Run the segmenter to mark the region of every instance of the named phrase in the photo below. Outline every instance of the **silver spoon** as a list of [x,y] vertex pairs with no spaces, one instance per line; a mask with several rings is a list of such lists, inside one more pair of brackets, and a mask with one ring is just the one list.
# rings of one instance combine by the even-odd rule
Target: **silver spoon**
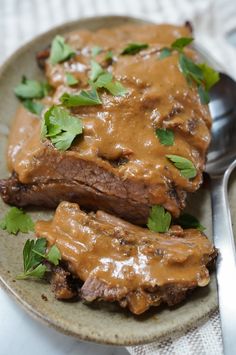
[[236,166],[236,82],[224,74],[220,74],[220,81],[213,88],[210,94],[211,98],[210,109],[213,120],[212,139],[208,155],[208,161],[206,166],[206,170],[209,174],[211,178],[211,192],[213,223],[213,233],[214,243],[220,252],[217,260],[216,271],[220,314],[224,351],[224,355],[229,355],[236,354],[236,260],[235,245],[228,199],[228,181],[231,173]]

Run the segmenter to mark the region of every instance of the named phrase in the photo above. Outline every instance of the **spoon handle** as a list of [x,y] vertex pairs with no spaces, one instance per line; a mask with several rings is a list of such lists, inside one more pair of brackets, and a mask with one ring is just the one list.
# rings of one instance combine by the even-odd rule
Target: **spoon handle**
[[219,251],[219,255],[217,260],[216,271],[220,314],[224,352],[225,355],[229,355],[236,354],[236,261],[235,246],[232,227],[228,198],[228,193],[227,189],[228,185],[228,180],[233,167],[230,167],[226,172],[224,176],[218,177],[213,177],[211,181],[211,194],[213,218],[213,232],[214,242]]

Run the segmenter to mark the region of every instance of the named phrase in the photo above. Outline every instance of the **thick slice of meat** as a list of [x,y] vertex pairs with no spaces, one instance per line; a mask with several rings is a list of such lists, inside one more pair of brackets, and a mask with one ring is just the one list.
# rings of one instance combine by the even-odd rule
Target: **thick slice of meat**
[[[170,46],[176,38],[190,35],[188,27],[145,25],[141,26],[127,25],[119,28],[103,29],[93,33],[85,30],[68,34],[66,40],[78,53],[68,61],[52,66],[47,60],[45,64],[45,75],[55,91],[53,97],[45,99],[46,105],[58,104],[62,92],[77,92],[81,89],[88,89],[88,79],[90,74],[92,57],[91,48],[99,45],[103,50],[95,59],[105,68],[104,58],[108,49],[114,52],[114,59],[107,69],[129,92],[123,96],[114,96],[104,90],[98,91],[102,101],[101,105],[76,107],[71,110],[73,115],[81,117],[84,129],[82,136],[75,140],[69,150],[60,153],[48,140],[42,141],[40,137],[41,121],[21,107],[18,112],[9,137],[8,161],[9,169],[13,174],[10,180],[0,181],[0,192],[5,202],[19,206],[36,205],[55,207],[62,200],[77,202],[86,208],[101,209],[118,215],[130,221],[141,224],[146,222],[149,209],[152,205],[160,204],[177,217],[185,204],[186,193],[195,191],[201,184],[206,152],[210,139],[211,120],[207,105],[201,105],[196,87],[189,85],[179,67],[178,54],[174,52],[171,56],[162,60],[158,59],[161,48]],[[178,169],[166,158],[166,154],[174,154],[191,160],[196,167],[197,175],[192,179],[183,178]],[[161,144],[156,135],[156,128],[165,128],[174,131],[174,143],[171,147]],[[131,42],[147,43],[150,47],[135,55],[121,55],[122,50]],[[72,88],[67,86],[65,77],[67,72],[73,73],[79,81],[78,87]],[[188,50],[189,56],[194,56],[194,51]]]
[[203,233],[194,229],[183,230],[179,227],[172,227],[168,233],[163,234],[155,233],[143,228],[134,225],[100,211],[95,214],[87,214],[81,211],[78,205],[66,202],[61,202],[52,221],[38,221],[35,228],[37,236],[45,237],[51,245],[55,243],[60,250],[63,260],[67,263],[69,271],[84,282],[81,291],[81,297],[90,302],[96,299],[113,302],[117,300],[122,307],[128,307],[134,314],[140,314],[147,310],[150,306],[165,303],[172,306],[185,298],[188,291],[200,286],[206,286],[210,279],[207,267],[214,259],[216,255],[216,250]]

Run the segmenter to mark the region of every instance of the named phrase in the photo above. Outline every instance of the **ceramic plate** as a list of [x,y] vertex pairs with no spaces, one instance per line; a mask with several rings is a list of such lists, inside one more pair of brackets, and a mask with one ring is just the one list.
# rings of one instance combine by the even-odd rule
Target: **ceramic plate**
[[[205,288],[196,290],[186,301],[179,306],[171,309],[165,307],[155,308],[141,316],[134,316],[127,311],[122,310],[115,306],[102,304],[96,305],[86,305],[81,302],[73,303],[63,303],[55,300],[49,285],[41,281],[33,281],[29,280],[21,281],[15,280],[15,275],[22,270],[22,251],[25,240],[34,235],[17,234],[17,236],[9,235],[4,231],[0,230],[0,279],[3,286],[33,315],[58,330],[83,340],[88,340],[102,343],[120,345],[130,345],[151,342],[175,331],[186,330],[189,326],[194,325],[212,312],[217,308],[217,300],[216,285],[214,275],[209,286]],[[35,59],[35,54],[48,45],[56,34],[64,34],[72,30],[83,28],[94,30],[104,27],[118,26],[127,23],[141,23],[145,21],[124,17],[113,17],[109,16],[84,19],[60,26],[36,38],[21,48],[11,56],[3,66],[0,72],[0,90],[1,94],[0,107],[0,178],[8,176],[5,156],[7,141],[7,137],[12,118],[19,103],[13,94],[13,88],[20,82],[22,75],[32,78],[39,78],[43,75],[38,68]],[[190,212],[199,217],[203,225],[207,227],[206,235],[211,236],[211,211],[209,191],[202,189],[201,191],[193,195],[189,201]],[[48,212],[36,211],[30,211],[34,220],[41,218],[48,219]],[[1,200],[0,205],[0,220],[8,207]],[[43,300],[42,295],[47,296],[47,301]]]

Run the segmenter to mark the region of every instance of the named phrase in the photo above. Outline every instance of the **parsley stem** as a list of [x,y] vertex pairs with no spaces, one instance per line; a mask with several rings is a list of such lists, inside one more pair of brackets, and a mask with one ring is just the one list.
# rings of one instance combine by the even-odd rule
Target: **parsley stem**
[[33,252],[38,255],[45,259],[46,257],[46,255],[44,255],[34,249],[32,249]]

